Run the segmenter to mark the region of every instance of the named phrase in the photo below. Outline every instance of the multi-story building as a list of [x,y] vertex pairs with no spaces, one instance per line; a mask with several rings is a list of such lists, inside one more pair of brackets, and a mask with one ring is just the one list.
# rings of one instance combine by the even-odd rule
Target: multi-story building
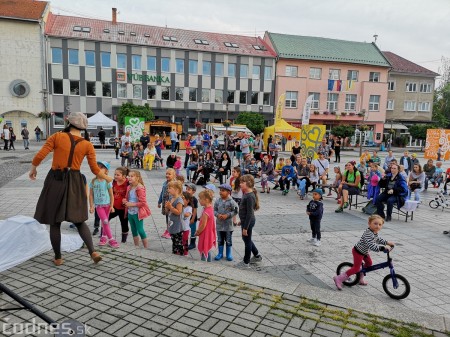
[[45,121],[37,116],[42,112],[46,110],[46,84],[44,52],[44,28],[49,9],[48,3],[43,1],[19,0],[0,0],[0,55],[1,59],[0,96],[0,115],[4,118],[3,122],[13,127],[16,133],[20,135],[21,127],[26,126],[33,131],[36,126],[45,131]]
[[435,79],[438,74],[412,62],[392,52],[384,51],[383,53],[392,66],[388,78],[388,89],[386,122],[386,128],[389,129],[394,125],[398,128],[405,128],[404,125],[408,126],[418,122],[431,122],[432,118],[434,87],[435,89]]
[[347,124],[353,125],[366,124],[373,130],[374,142],[381,143],[386,112],[389,63],[374,43],[366,43],[314,37],[279,34],[266,32],[264,39],[277,54],[275,97],[286,94],[283,116],[290,123],[297,126],[301,124],[304,103],[309,96],[313,94],[312,111],[310,124],[324,124],[329,131],[334,125]]
[[100,111],[115,120],[121,104],[128,101],[140,105],[149,104],[157,119],[172,120],[183,124],[185,131],[194,128],[196,119],[202,122],[219,122],[227,118],[234,120],[240,111],[252,111],[262,113],[267,121],[273,120],[275,54],[261,38],[176,29],[117,22],[114,8],[112,21],[55,15],[50,15],[46,30],[48,61],[48,77],[50,96],[50,108],[54,113],[51,126],[55,129],[63,127],[65,114],[69,111],[82,111],[89,115]]

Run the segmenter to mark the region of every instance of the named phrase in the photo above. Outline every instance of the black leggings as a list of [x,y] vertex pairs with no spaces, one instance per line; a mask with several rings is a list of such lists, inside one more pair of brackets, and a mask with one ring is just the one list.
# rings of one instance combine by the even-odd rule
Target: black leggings
[[340,147],[335,147],[335,154],[336,162],[340,163]]
[[128,233],[129,231],[128,219],[126,218],[125,217],[125,210],[123,209],[115,209],[115,212],[111,213],[110,212],[109,219],[110,220],[118,216],[121,224],[122,233]]
[[[50,236],[51,244],[55,254],[55,259],[61,259],[61,223],[57,223],[50,226]],[[83,223],[74,223],[78,231],[80,236],[87,247],[90,255],[94,252],[94,247],[92,237],[88,227],[86,223],[82,222]]]

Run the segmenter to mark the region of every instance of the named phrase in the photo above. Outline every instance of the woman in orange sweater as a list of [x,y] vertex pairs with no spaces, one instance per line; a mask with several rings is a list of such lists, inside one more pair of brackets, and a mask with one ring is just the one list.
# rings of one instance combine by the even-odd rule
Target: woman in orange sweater
[[[85,157],[87,157],[91,172],[99,178],[111,182],[112,178],[102,173],[97,164],[95,151],[93,146],[89,141],[89,137],[86,131],[88,124],[86,116],[80,112],[73,112],[68,117],[68,126],[61,132],[56,133],[49,137],[44,145],[34,158],[29,174],[30,180],[35,180],[37,173],[36,168],[49,153],[53,152],[52,166],[45,180],[41,194],[38,201],[34,218],[41,223],[50,224],[50,239],[55,255],[54,264],[58,266],[64,262],[61,256],[61,234],[60,227],[62,221],[69,221],[74,223],[80,235],[87,247],[95,264],[102,259],[99,253],[95,253],[91,234],[85,222],[88,218],[87,196],[85,187],[87,183],[80,172],[81,165]],[[85,133],[84,138],[80,137],[82,129]]]

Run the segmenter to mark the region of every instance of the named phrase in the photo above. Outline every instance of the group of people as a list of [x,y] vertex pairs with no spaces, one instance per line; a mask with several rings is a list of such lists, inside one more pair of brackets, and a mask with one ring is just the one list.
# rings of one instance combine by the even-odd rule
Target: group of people
[[[3,150],[9,151],[10,150],[16,150],[14,144],[17,139],[17,136],[15,132],[13,127],[6,124],[4,124],[2,129],[0,130],[0,134],[1,138],[4,142]],[[23,145],[25,150],[29,150],[29,131],[26,126],[23,126],[21,132],[22,139],[23,141]],[[41,130],[38,125],[35,129],[36,141],[40,143],[41,135]]]

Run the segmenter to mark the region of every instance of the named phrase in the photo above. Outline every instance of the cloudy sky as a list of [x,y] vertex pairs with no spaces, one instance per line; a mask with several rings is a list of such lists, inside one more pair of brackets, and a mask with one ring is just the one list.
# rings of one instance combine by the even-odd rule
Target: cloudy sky
[[450,0],[444,0],[276,0],[229,0],[225,1],[211,0],[166,0],[162,1],[148,0],[49,0],[55,13],[110,20],[112,7],[117,7],[119,12],[118,21],[168,27],[235,34],[263,36],[264,31],[369,42],[374,40],[373,35],[378,34],[377,44],[381,50],[393,52],[420,65],[437,72],[441,66],[441,57],[450,58]]

